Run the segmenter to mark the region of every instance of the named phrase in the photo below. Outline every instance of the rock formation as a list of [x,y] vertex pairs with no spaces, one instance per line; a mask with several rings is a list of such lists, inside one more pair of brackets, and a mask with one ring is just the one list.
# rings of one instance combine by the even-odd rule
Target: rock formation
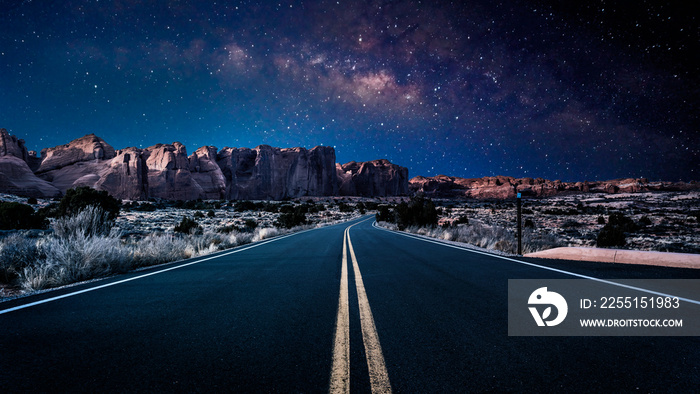
[[410,191],[415,192],[421,192],[428,196],[434,197],[453,198],[498,199],[516,198],[516,189],[525,197],[533,197],[537,198],[546,197],[567,193],[573,194],[582,193],[629,193],[651,191],[677,191],[696,190],[700,189],[700,184],[693,182],[688,183],[680,182],[650,182],[644,178],[637,179],[631,178],[591,182],[563,182],[558,180],[552,181],[540,178],[517,178],[501,176],[478,178],[461,178],[440,175],[433,177],[416,176],[410,180]]
[[33,172],[28,163],[31,159],[23,140],[9,134],[6,129],[0,129],[0,192],[8,193],[26,197],[44,198],[51,198],[59,196],[61,194],[59,190],[49,183],[37,177]]
[[389,196],[408,195],[409,191],[408,184],[408,168],[391,163],[387,160],[376,160],[365,162],[350,162],[343,165],[336,164],[336,172],[339,183],[339,194],[346,196],[364,196],[368,197],[379,196]]
[[226,184],[225,199],[271,199],[276,200],[306,196],[330,196],[336,194],[337,188],[335,173],[335,152],[333,148],[319,146],[311,149],[297,148],[280,149],[262,145],[254,149],[242,148],[223,148],[217,156],[217,163],[223,174]]
[[[283,149],[262,145],[254,149],[242,148],[223,148],[220,152],[213,146],[201,147],[188,157],[185,146],[178,142],[170,144],[159,144],[143,149],[131,147],[116,151],[102,139],[92,134],[77,139],[67,144],[42,150],[40,158],[33,152],[28,152],[23,141],[0,130],[0,192],[39,197],[55,197],[73,187],[84,186],[107,191],[116,198],[134,200],[153,198],[176,200],[209,199],[280,199],[310,196],[337,196],[338,187],[335,159],[335,151],[332,147],[298,148]],[[378,190],[380,181],[376,180],[373,187]],[[383,176],[380,170],[377,176]],[[397,189],[395,184],[390,189]]]
[[201,187],[203,195],[203,199],[225,199],[226,183],[222,170],[217,163],[217,148],[213,146],[206,146],[198,149],[188,158],[189,165],[189,169],[194,181]]
[[12,194],[25,197],[46,198],[51,198],[60,196],[61,192],[55,187],[49,183],[35,176],[25,161],[12,155],[0,156],[0,192]]
[[204,193],[202,187],[195,182],[189,169],[189,162],[187,157],[186,148],[179,141],[172,144],[158,144],[145,149],[144,154],[148,171],[147,183],[148,185],[148,195],[152,198],[159,198],[171,200],[193,200],[204,197]]
[[41,163],[36,172],[42,174],[81,162],[88,162],[109,160],[115,157],[115,149],[94,134],[90,134],[72,141],[68,144],[59,146],[52,148],[46,148],[41,151]]

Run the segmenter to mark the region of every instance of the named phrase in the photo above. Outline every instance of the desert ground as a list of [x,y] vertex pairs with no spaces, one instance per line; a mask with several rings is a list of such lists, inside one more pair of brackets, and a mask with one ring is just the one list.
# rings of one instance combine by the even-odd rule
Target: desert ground
[[[599,223],[599,217],[607,223],[610,213],[618,212],[630,218],[638,225],[638,229],[626,236],[626,245],[617,248],[635,250],[689,253],[700,253],[700,192],[650,192],[646,193],[611,194],[589,194],[558,196],[541,199],[523,199],[522,206],[524,230],[540,238],[545,238],[562,246],[575,246],[596,247],[596,237],[605,224]],[[469,224],[480,223],[489,226],[501,227],[511,232],[516,232],[516,201],[472,201],[460,202],[444,200],[437,200],[438,205],[444,206],[441,223],[451,223],[464,216],[469,220]]]

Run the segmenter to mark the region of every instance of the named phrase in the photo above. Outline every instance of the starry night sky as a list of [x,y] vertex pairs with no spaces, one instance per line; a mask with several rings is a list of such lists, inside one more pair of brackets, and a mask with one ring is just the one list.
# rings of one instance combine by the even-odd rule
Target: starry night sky
[[465,177],[500,175],[581,181],[643,176],[655,180],[700,180],[699,68],[700,30],[696,14],[681,1],[388,1],[331,1],[1,0],[0,5],[0,126],[26,140],[29,150],[55,146],[93,132],[118,149],[181,141],[190,153],[202,145],[249,147],[265,144],[281,147],[326,145],[335,147],[338,163],[385,158],[409,168],[409,176],[444,174]]

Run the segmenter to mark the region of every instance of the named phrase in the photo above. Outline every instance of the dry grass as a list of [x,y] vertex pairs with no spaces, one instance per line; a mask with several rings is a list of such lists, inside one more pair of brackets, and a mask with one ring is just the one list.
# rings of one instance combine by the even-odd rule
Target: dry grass
[[[517,241],[516,234],[502,227],[493,225],[488,225],[481,223],[476,223],[468,225],[460,225],[453,227],[423,227],[409,226],[403,231],[439,239],[463,243],[489,250],[494,250],[510,254],[517,254]],[[525,230],[523,234],[522,247],[523,245],[523,253],[529,253],[561,246],[561,241],[552,235],[537,235],[530,231]],[[382,226],[393,230],[397,230],[396,225],[381,222]]]

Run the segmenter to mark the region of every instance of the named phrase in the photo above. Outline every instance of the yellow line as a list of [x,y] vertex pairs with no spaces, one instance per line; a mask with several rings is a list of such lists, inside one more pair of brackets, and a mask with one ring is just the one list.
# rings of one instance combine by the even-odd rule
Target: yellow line
[[347,256],[346,239],[348,235],[348,228],[345,229],[343,240],[343,251],[340,290],[336,326],[335,341],[330,386],[329,393],[349,393],[350,385],[349,326],[348,282]]
[[384,359],[374,321],[360,271],[349,234],[350,225],[346,231],[347,238],[354,271],[360,313],[361,327],[366,356],[370,377],[371,389],[372,393],[391,393],[391,387]]

